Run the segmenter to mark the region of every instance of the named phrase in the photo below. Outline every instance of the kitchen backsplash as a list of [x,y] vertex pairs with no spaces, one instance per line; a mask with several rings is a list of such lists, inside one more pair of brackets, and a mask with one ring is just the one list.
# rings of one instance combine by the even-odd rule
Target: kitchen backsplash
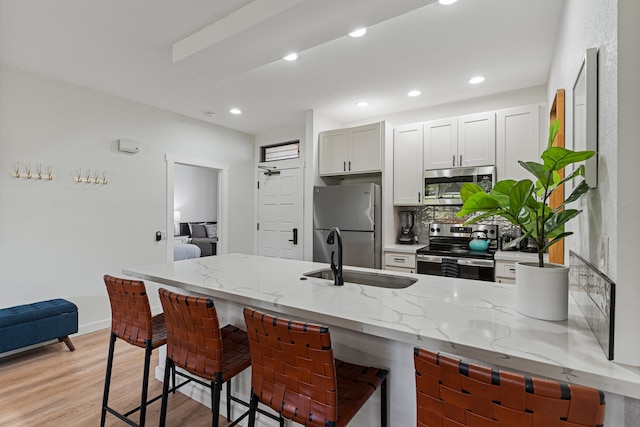
[[[414,233],[418,238],[420,243],[428,244],[428,225],[431,223],[455,223],[462,224],[468,217],[459,218],[455,215],[460,210],[460,206],[425,206],[413,208],[403,208],[400,210],[415,210],[415,216]],[[499,236],[508,233],[516,233],[520,230],[509,222],[501,218],[494,218],[481,221],[480,224],[494,224],[499,226]]]

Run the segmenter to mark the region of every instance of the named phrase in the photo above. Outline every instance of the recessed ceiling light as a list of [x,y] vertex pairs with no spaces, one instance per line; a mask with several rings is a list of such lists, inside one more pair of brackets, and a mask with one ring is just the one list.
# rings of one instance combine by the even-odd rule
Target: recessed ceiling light
[[459,0],[439,0],[439,3],[442,5],[450,5],[458,1]]
[[363,28],[359,28],[349,33],[349,36],[356,38],[360,37],[366,34],[367,30],[365,27],[361,27]]
[[472,78],[469,81],[470,84],[477,84],[481,83],[486,79],[482,76],[476,76]]
[[356,104],[359,107],[366,107],[370,104],[366,101],[361,101]]
[[231,110],[230,108],[230,113],[236,115],[242,114],[242,111],[238,108],[232,108]]
[[420,95],[421,95],[421,91],[417,90],[413,90],[407,93],[409,94],[406,94],[410,97],[416,97]]
[[294,61],[298,59],[298,54],[296,53],[292,53],[282,58],[286,61]]

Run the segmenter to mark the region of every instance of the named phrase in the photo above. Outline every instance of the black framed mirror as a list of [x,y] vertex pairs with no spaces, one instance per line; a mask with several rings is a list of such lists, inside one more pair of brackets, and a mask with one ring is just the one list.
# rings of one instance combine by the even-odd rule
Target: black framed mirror
[[590,188],[596,188],[598,181],[598,89],[598,69],[597,60],[598,52],[597,48],[588,48],[585,54],[585,58],[579,71],[573,89],[573,149],[577,151],[582,150],[593,150],[597,154],[585,162],[585,180]]

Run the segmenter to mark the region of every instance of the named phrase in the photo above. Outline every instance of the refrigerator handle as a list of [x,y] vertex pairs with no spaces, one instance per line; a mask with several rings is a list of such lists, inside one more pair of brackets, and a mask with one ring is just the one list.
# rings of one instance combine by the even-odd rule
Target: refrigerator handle
[[299,244],[298,243],[298,230],[297,228],[293,228],[292,230],[293,234],[293,239],[290,239],[289,242],[291,242],[295,245]]

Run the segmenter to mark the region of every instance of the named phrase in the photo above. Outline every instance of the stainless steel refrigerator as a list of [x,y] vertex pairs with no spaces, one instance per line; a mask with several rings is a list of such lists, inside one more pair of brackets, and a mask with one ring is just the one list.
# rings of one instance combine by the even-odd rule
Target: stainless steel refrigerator
[[331,252],[336,251],[335,258],[337,263],[337,240],[332,246],[326,243],[328,233],[332,227],[338,227],[341,232],[343,247],[343,265],[374,268],[381,268],[381,186],[374,184],[352,184],[320,187],[314,187],[314,196],[313,200],[314,218],[313,261],[330,263]]

